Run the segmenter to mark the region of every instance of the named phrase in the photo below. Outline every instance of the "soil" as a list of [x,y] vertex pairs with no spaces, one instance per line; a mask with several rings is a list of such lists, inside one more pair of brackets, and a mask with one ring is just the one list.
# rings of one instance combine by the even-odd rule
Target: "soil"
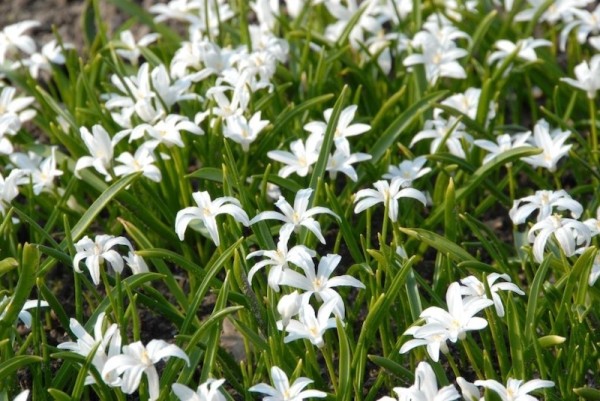
[[[29,32],[35,39],[39,47],[54,38],[53,26],[64,42],[73,44],[79,49],[83,48],[84,41],[82,34],[82,14],[89,0],[2,0],[0,4],[0,30],[8,25],[27,20],[35,20],[41,23],[39,27]],[[130,18],[106,0],[98,0],[103,21],[107,24],[108,31],[112,32]],[[137,3],[146,9],[153,4],[166,2],[166,0],[136,0]]]

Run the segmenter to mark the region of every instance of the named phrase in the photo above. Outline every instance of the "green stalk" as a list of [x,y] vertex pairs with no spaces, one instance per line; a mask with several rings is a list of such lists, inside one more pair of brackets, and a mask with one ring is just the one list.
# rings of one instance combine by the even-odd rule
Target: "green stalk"
[[591,132],[590,136],[591,142],[592,159],[596,167],[598,164],[598,140],[597,136],[596,115],[596,107],[595,102],[593,98],[589,98],[590,118]]
[[337,379],[333,365],[333,360],[331,351],[328,346],[324,346],[320,349],[324,358],[334,391],[334,393],[338,394],[338,388]]
[[477,365],[471,349],[469,345],[467,344],[466,344],[465,340],[461,340],[462,345],[465,350],[472,367],[476,374],[478,378],[482,380],[485,379],[485,375],[483,375],[481,371]]

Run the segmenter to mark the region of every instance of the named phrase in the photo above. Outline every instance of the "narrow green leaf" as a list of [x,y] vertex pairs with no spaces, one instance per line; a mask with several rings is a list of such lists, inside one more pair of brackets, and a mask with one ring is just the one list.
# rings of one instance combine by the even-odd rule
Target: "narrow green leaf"
[[444,204],[445,208],[444,218],[445,222],[444,225],[445,235],[448,240],[452,242],[456,242],[457,232],[457,221],[456,216],[457,214],[455,209],[456,205],[455,200],[455,191],[454,182],[452,178],[450,178],[446,191]]
[[371,149],[370,153],[372,156],[371,163],[376,164],[387,150],[391,148],[401,134],[418,118],[426,111],[438,100],[447,94],[447,91],[437,91],[422,98],[413,104],[391,123],[389,127],[383,132]]
[[8,360],[0,364],[0,380],[5,380],[7,379],[18,370],[27,366],[34,363],[40,363],[44,359],[38,356],[28,355],[21,355],[19,356],[13,356]]
[[2,318],[0,320],[0,338],[9,338],[6,334],[6,330],[11,328],[15,323],[19,314],[28,298],[35,283],[38,270],[40,257],[39,252],[35,245],[29,244],[25,244],[19,271],[19,278],[10,302],[4,310]]
[[215,182],[222,183],[223,181],[223,175],[222,170],[217,168],[211,167],[203,167],[185,176],[185,178],[195,178],[204,179]]
[[[339,118],[344,104],[346,95],[348,91],[348,86],[344,86],[335,104],[326,128],[324,138],[321,145],[319,156],[315,165],[310,179],[309,188],[316,190],[318,182],[324,178],[328,159],[329,159]],[[315,198],[313,195],[309,206],[311,206]]]
[[235,250],[240,246],[244,239],[245,238],[241,238],[228,248],[206,267],[204,276],[199,286],[187,311],[186,312],[186,318],[181,328],[180,333],[183,334],[187,334],[191,327],[192,321],[195,319],[197,311],[201,304],[208,290],[211,286],[217,274],[221,269],[227,260],[231,258]]
[[[574,293],[578,282],[583,282],[583,287],[579,288],[579,292],[587,293],[588,284],[589,270],[592,264],[597,250],[595,247],[591,246],[586,249],[582,255],[578,258],[573,267],[568,274],[566,285],[562,293],[562,299],[558,314],[555,320],[555,326],[560,330],[566,315],[575,306],[573,302],[580,297]],[[585,301],[585,296],[582,297]]]
[[[200,381],[203,382],[207,380],[213,373],[213,368],[217,354],[217,351],[220,345],[219,344],[221,328],[220,322],[209,329],[209,338],[206,343],[207,349],[206,349]],[[226,276],[220,289],[214,308],[213,313],[215,313],[222,309],[224,309],[227,302],[229,289],[229,275]]]
[[509,296],[506,311],[506,318],[508,325],[508,330],[509,346],[512,364],[512,377],[525,377],[525,369],[524,346],[525,342],[523,340],[521,326],[519,319],[518,311],[514,303],[513,299]]
[[122,178],[118,180],[102,193],[86,211],[84,214],[72,229],[71,234],[74,242],[75,241],[79,240],[85,231],[98,215],[117,194],[130,185],[141,176],[141,173],[136,173]]
[[589,387],[581,387],[573,389],[573,390],[575,394],[589,401],[599,401],[600,399],[600,390]]
[[372,362],[398,377],[410,382],[414,382],[414,373],[404,367],[400,364],[387,358],[381,356],[373,355],[367,355],[368,359],[372,361]]
[[537,302],[541,295],[542,285],[549,269],[551,258],[545,258],[536,273],[529,290],[525,323],[524,328],[524,343],[529,344],[532,339],[536,337],[536,327],[535,322],[537,307]]
[[352,357],[349,343],[342,321],[338,318],[336,318],[336,322],[339,344],[338,378],[339,378],[337,400],[340,401],[347,401],[351,400],[352,381],[351,372],[351,363]]
[[[355,234],[356,230],[351,226],[350,222],[351,220],[347,218],[341,218],[339,221],[339,225],[342,233],[342,237],[347,246],[350,253],[355,263],[361,263],[365,261],[362,253],[360,250],[359,244],[356,239]],[[329,185],[325,185],[325,189],[329,207],[330,205],[332,211],[341,217],[346,216],[340,204],[337,195],[336,197]]]
[[444,237],[440,235],[427,230],[416,228],[398,228],[404,233],[423,242],[436,249],[440,252],[447,255],[451,258],[458,262],[471,261],[477,261],[474,257],[461,247],[455,243],[450,241]]
[[15,258],[10,257],[8,257],[0,261],[0,276],[12,270],[17,267],[18,267],[18,263]]
[[59,390],[54,388],[51,388],[47,390],[48,392],[55,401],[73,401],[73,399],[67,394],[62,391]]
[[142,249],[135,252],[144,258],[153,259],[163,259],[174,263],[181,267],[187,271],[191,274],[201,279],[205,277],[206,273],[201,267],[177,253],[167,249],[153,248],[148,249]]
[[[498,168],[508,163],[521,158],[539,154],[541,149],[529,147],[519,147],[504,153],[476,170],[465,185],[455,192],[456,202],[460,202],[469,195],[479,189],[486,177]],[[434,226],[444,214],[445,209],[446,208],[439,206],[430,214],[423,226],[429,227]]]

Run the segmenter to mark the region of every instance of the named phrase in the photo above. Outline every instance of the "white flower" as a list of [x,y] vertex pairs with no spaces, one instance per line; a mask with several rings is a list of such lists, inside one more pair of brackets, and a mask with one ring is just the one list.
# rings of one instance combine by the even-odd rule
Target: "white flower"
[[485,165],[494,159],[511,150],[519,147],[530,146],[527,141],[531,133],[529,130],[528,132],[517,134],[512,136],[509,134],[504,134],[497,136],[496,143],[483,139],[474,140],[473,144],[489,152],[483,159],[482,164]]
[[27,401],[29,396],[30,390],[24,390],[16,396],[13,400],[14,401]]
[[[526,295],[516,284],[512,283],[509,274],[504,274],[492,273],[487,276],[487,281],[495,308],[497,314],[500,318],[504,316],[504,308],[500,297],[497,291],[511,291],[521,295]],[[486,293],[484,284],[474,276],[469,276],[460,280],[461,284],[461,294],[466,297],[462,298],[466,303],[473,299],[488,299]],[[500,277],[505,282],[495,283]]]
[[188,207],[179,211],[176,216],[175,229],[177,234],[181,241],[183,241],[186,228],[192,221],[199,220],[208,233],[215,245],[219,246],[220,242],[216,216],[220,214],[229,214],[237,221],[246,226],[249,225],[248,217],[238,200],[232,197],[221,197],[212,201],[207,191],[192,193],[192,195],[198,206],[196,207]]
[[596,93],[600,88],[600,53],[591,58],[589,65],[587,61],[585,61],[577,65],[574,70],[576,79],[568,78],[561,78],[561,80],[576,88],[586,91],[588,99],[593,99],[596,97]]
[[16,49],[18,49],[28,54],[31,54],[35,52],[36,48],[35,42],[31,37],[24,34],[25,31],[40,25],[39,21],[29,20],[5,26],[0,33],[0,65],[4,63],[7,57]]
[[123,354],[110,357],[107,361],[102,371],[102,377],[109,377],[113,374],[123,377],[120,383],[121,390],[126,394],[132,394],[139,386],[142,376],[145,372],[148,382],[149,400],[153,401],[157,399],[159,395],[159,380],[158,373],[154,365],[162,359],[167,359],[170,357],[176,357],[185,360],[189,367],[189,359],[185,352],[176,345],[167,343],[163,340],[151,340],[146,347],[139,341],[123,346]]
[[560,129],[555,129],[550,132],[549,124],[543,119],[536,123],[534,127],[534,133],[532,145],[543,150],[540,154],[521,159],[534,167],[541,167],[546,168],[551,172],[556,171],[558,161],[568,153],[572,145],[563,145],[572,132],[568,131],[560,131]]
[[539,47],[545,47],[553,45],[550,41],[543,39],[535,39],[531,37],[529,38],[521,39],[514,43],[504,39],[498,40],[494,45],[499,50],[494,52],[489,56],[488,61],[490,65],[497,61],[502,61],[515,52],[517,58],[530,62],[534,62],[537,60],[537,56],[534,50]]
[[32,77],[37,79],[39,75],[40,70],[51,72],[51,64],[65,64],[66,60],[65,56],[63,54],[63,49],[71,49],[75,47],[72,44],[66,43],[59,45],[57,41],[54,39],[47,43],[42,47],[41,52],[32,54],[28,59],[24,60],[24,64],[27,66]]
[[[42,300],[41,301],[35,300],[27,300],[21,309],[18,314],[18,319],[20,319],[27,328],[30,328],[32,324],[32,314],[27,310],[39,307],[48,307],[49,305],[46,301]],[[12,298],[10,298],[5,295],[0,301],[0,321],[3,320],[12,301]]]
[[92,166],[100,173],[105,176],[106,181],[110,181],[112,179],[108,169],[112,165],[114,146],[108,133],[101,125],[94,125],[92,128],[92,133],[85,127],[80,128],[80,134],[91,156],[84,156],[78,159],[75,168],[75,175],[79,178],[79,170]]
[[25,175],[22,184],[28,184],[31,180],[34,194],[37,195],[44,191],[48,191],[54,187],[54,178],[62,175],[64,172],[56,168],[56,147],[52,147],[50,156],[44,159],[33,152],[26,153],[14,153],[10,155],[10,159]]
[[401,181],[401,187],[407,187],[412,186],[413,181],[427,174],[431,171],[430,167],[422,168],[427,161],[426,156],[419,156],[411,160],[404,160],[397,166],[388,166],[388,173],[384,174],[382,178],[391,180],[398,179]]
[[313,190],[309,188],[298,191],[295,197],[293,208],[282,196],[274,203],[283,213],[272,211],[261,212],[250,221],[250,225],[262,220],[279,220],[285,222],[280,229],[280,234],[288,226],[293,226],[295,233],[299,230],[302,225],[314,234],[324,244],[325,240],[321,232],[320,223],[311,216],[324,213],[329,214],[339,219],[339,217],[328,208],[318,206],[308,209],[309,200]]
[[320,135],[311,135],[306,139],[306,144],[300,139],[293,141],[290,145],[291,152],[276,150],[267,152],[267,156],[276,161],[286,164],[278,173],[278,175],[285,178],[291,174],[295,173],[302,177],[307,175],[312,165],[316,163],[318,159],[320,148],[322,143],[322,139]]
[[141,172],[143,176],[155,182],[160,182],[162,178],[161,172],[159,168],[153,164],[156,161],[151,149],[147,146],[140,146],[136,151],[134,155],[128,152],[121,153],[115,160],[117,163],[122,163],[114,167],[114,172],[117,177],[124,176]]
[[119,41],[117,42],[118,48],[116,49],[116,53],[127,60],[135,66],[141,54],[141,50],[157,40],[161,36],[156,33],[151,33],[143,36],[137,43],[131,31],[129,30],[122,30],[119,36]]
[[[481,89],[472,87],[467,89],[464,93],[459,93],[451,96],[444,100],[441,104],[452,108],[464,114],[473,120],[476,120],[478,107],[479,107],[479,101],[481,93]],[[490,101],[489,110],[487,120],[491,120],[495,115],[495,106],[493,101]],[[434,116],[437,118],[442,111],[441,109],[434,109]]]
[[523,383],[523,380],[519,380],[511,378],[508,378],[506,388],[500,383],[494,380],[478,380],[474,382],[475,385],[484,387],[493,391],[500,397],[502,401],[534,401],[537,399],[527,394],[537,389],[553,387],[555,382],[544,380],[536,379]]
[[341,319],[344,319],[345,311],[344,303],[341,297],[333,288],[340,286],[350,286],[365,289],[364,284],[355,278],[348,275],[340,276],[329,278],[341,260],[341,255],[329,254],[320,259],[317,272],[315,272],[314,264],[302,266],[305,275],[302,275],[290,269],[284,271],[280,283],[284,285],[288,285],[305,291],[304,296],[309,297],[313,294],[319,299],[325,302],[333,299],[335,302],[334,314]]
[[287,326],[293,316],[297,315],[301,309],[303,304],[303,300],[307,300],[307,298],[300,295],[296,289],[292,293],[282,296],[277,305],[277,309],[282,319],[276,324],[280,324],[284,329]]
[[577,40],[581,45],[589,38],[590,45],[595,37],[590,37],[591,33],[597,35],[600,31],[600,4],[592,12],[585,9],[571,9],[574,19],[565,25],[562,29],[560,34],[559,45],[560,51],[565,51],[567,40],[571,31],[575,28],[577,32],[576,33]]
[[73,267],[76,272],[81,273],[79,266],[79,262],[85,260],[86,266],[90,273],[93,283],[97,286],[100,282],[100,264],[104,261],[108,262],[113,269],[118,273],[122,272],[124,263],[121,255],[112,248],[118,245],[127,246],[130,250],[134,250],[131,244],[126,238],[103,234],[95,236],[95,241],[93,241],[87,236],[78,241],[75,246],[77,252],[73,260]]
[[268,277],[268,283],[271,288],[279,293],[279,287],[284,271],[289,269],[289,262],[304,268],[313,265],[312,258],[317,254],[303,245],[297,245],[288,250],[288,245],[289,238],[295,226],[288,225],[280,230],[280,236],[276,250],[261,250],[252,252],[247,255],[247,259],[258,256],[263,256],[266,258],[253,266],[248,273],[248,281],[251,282],[253,277],[259,269],[265,266],[270,266]]
[[589,246],[591,239],[591,234],[589,228],[584,224],[577,220],[568,218],[564,218],[555,214],[549,216],[533,225],[529,231],[528,236],[528,241],[533,244],[533,252],[535,259],[540,264],[544,258],[544,250],[547,242],[552,234],[567,257],[569,257]]
[[263,399],[265,401],[301,401],[307,398],[322,398],[326,397],[326,393],[318,390],[306,390],[302,391],[305,387],[314,381],[305,377],[300,377],[297,379],[290,385],[288,378],[284,371],[277,366],[273,366],[270,371],[271,375],[271,380],[274,386],[275,387],[262,383],[252,386],[249,391],[262,393],[266,395]]
[[457,377],[456,380],[461,390],[464,401],[482,401],[485,399],[481,397],[480,392],[478,387],[461,377]]
[[443,142],[451,154],[464,159],[466,156],[462,143],[463,140],[469,144],[473,142],[472,137],[464,131],[464,126],[453,118],[446,120],[439,117],[434,120],[428,120],[425,122],[424,129],[415,135],[408,146],[412,147],[416,143],[424,139],[433,139],[430,145],[430,153],[434,155]]
[[[121,338],[117,325],[113,323],[105,331],[103,327],[105,320],[105,313],[103,312],[98,315],[94,328],[93,338],[78,321],[71,317],[69,325],[70,329],[77,338],[77,342],[64,342],[57,345],[58,349],[65,349],[76,353],[86,358],[93,352],[92,365],[101,373],[109,357],[120,354]],[[119,385],[119,378],[115,375],[103,376],[104,381],[110,385]],[[91,372],[86,378],[85,384],[92,384],[96,382]],[[108,354],[106,350],[108,346]]]
[[579,218],[583,211],[582,205],[578,202],[572,199],[570,195],[564,190],[553,191],[545,190],[538,190],[535,194],[520,199],[514,200],[513,205],[509,212],[509,216],[515,225],[521,224],[525,222],[527,217],[536,210],[538,209],[537,222],[544,220],[552,214],[554,206],[560,211],[569,210],[573,218]]
[[452,384],[438,389],[437,379],[435,373],[431,367],[427,362],[420,362],[415,371],[415,383],[409,388],[396,387],[393,389],[399,400],[404,401],[451,401],[460,398],[460,395]]
[[132,133],[130,141],[141,137],[145,131],[152,139],[146,142],[146,146],[153,148],[162,143],[169,147],[175,145],[182,148],[185,146],[181,136],[180,131],[184,130],[192,133],[196,135],[203,135],[204,131],[197,125],[183,116],[175,114],[170,114],[153,125],[143,124],[135,128]]
[[123,258],[132,271],[133,274],[137,274],[144,273],[150,271],[143,257],[135,253],[130,250],[127,256],[123,256]]
[[214,379],[208,379],[207,381],[199,386],[195,392],[186,386],[178,383],[172,384],[172,389],[176,396],[182,401],[226,401],[225,396],[218,390],[225,381],[225,379],[216,380]]
[[13,169],[6,178],[0,173],[0,213],[4,216],[6,213],[6,206],[11,204],[10,203],[19,195],[18,186],[22,181],[22,177],[24,176],[24,172],[19,169]]
[[527,0],[527,3],[532,7],[519,12],[515,17],[515,21],[531,21],[543,7],[544,10],[537,22],[547,22],[553,25],[557,24],[560,21],[567,21],[571,19],[576,9],[580,8],[584,8],[593,0],[553,0],[549,8],[545,0]]
[[447,311],[438,307],[430,307],[426,309],[421,313],[420,317],[425,318],[427,322],[436,322],[446,327],[450,333],[450,341],[455,342],[459,339],[464,339],[467,331],[480,330],[487,326],[487,321],[483,318],[473,316],[483,309],[493,304],[493,301],[486,299],[475,299],[467,301],[462,299],[460,285],[458,282],[453,282],[449,287],[446,294]]
[[321,348],[325,345],[323,337],[325,330],[336,327],[336,322],[335,318],[331,317],[333,311],[336,306],[336,300],[333,298],[321,305],[316,315],[312,306],[307,302],[303,303],[299,312],[299,320],[291,319],[284,328],[282,320],[277,322],[277,326],[279,330],[284,330],[289,334],[284,338],[284,342],[287,343],[299,339],[308,339],[314,345]]
[[[336,144],[340,143],[347,143],[347,137],[356,136],[362,134],[371,128],[369,125],[360,123],[352,124],[351,123],[354,118],[358,106],[352,105],[343,109],[340,114],[334,133],[334,140]],[[304,126],[304,129],[323,138],[328,124],[331,118],[333,111],[332,107],[324,111],[325,122],[316,121],[308,123]]]
[[403,353],[419,345],[427,345],[429,354],[434,360],[438,360],[438,352],[441,347],[443,352],[447,352],[447,348],[445,344],[446,339],[454,343],[465,338],[467,331],[480,330],[487,326],[487,321],[483,318],[474,316],[483,309],[493,304],[492,300],[479,298],[466,301],[462,299],[460,284],[454,281],[449,287],[446,294],[447,311],[439,307],[432,306],[422,311],[420,317],[426,319],[426,325],[419,327],[413,326],[406,331],[405,334],[412,334],[416,339],[408,342],[401,348],[400,352]]
[[423,54],[412,54],[405,58],[403,62],[404,66],[409,67],[419,64],[423,64],[425,69],[427,79],[430,85],[434,85],[440,77],[447,77],[461,79],[466,78],[466,73],[464,69],[456,60],[463,57],[467,56],[468,52],[464,49],[459,48],[455,46],[444,47],[435,41],[431,41],[423,45],[422,50]]
[[358,180],[358,176],[352,164],[368,160],[369,160],[373,157],[369,154],[363,153],[357,153],[351,154],[348,142],[338,142],[335,152],[328,158],[326,169],[329,173],[331,179],[335,179],[338,172],[341,172],[348,176],[351,180],[355,182]]
[[402,355],[414,348],[425,345],[428,353],[434,362],[439,362],[439,352],[441,351],[446,355],[449,351],[446,341],[450,338],[450,332],[444,325],[434,322],[426,323],[422,326],[413,326],[406,330],[402,335],[412,335],[414,338],[403,344],[399,351]]
[[36,111],[33,109],[28,108],[36,99],[32,97],[15,96],[17,93],[16,88],[11,86],[7,86],[2,89],[0,96],[0,117],[11,117],[11,119],[15,121],[15,124],[11,124],[10,128],[10,133],[16,133],[20,128],[22,123],[29,121],[35,117]]
[[261,131],[269,124],[269,120],[261,120],[261,112],[257,111],[248,122],[243,115],[234,115],[226,118],[223,130],[223,134],[226,138],[230,138],[235,142],[241,144],[244,152],[248,152],[250,144],[255,141]]
[[403,197],[409,197],[417,200],[426,205],[426,199],[423,193],[413,188],[400,188],[404,180],[398,178],[390,182],[383,180],[377,181],[372,185],[377,189],[367,189],[359,190],[354,196],[355,208],[353,213],[359,213],[379,203],[383,203],[388,209],[388,216],[394,223],[398,218],[398,200]]

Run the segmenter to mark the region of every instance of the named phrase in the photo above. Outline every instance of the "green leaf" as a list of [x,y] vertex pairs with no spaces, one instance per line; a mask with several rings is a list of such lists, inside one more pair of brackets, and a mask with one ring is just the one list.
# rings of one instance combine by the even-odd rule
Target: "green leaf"
[[540,299],[542,286],[544,280],[547,274],[550,264],[551,258],[545,258],[535,274],[533,281],[529,289],[527,308],[524,330],[524,343],[529,344],[532,338],[535,338],[536,334],[536,326],[535,322],[538,299]]
[[[333,212],[342,218],[339,220],[339,224],[343,239],[346,244],[354,262],[358,263],[365,262],[364,257],[360,250],[359,244],[356,239],[355,234],[356,230],[352,226],[349,218],[343,218],[343,216],[349,217],[344,212],[337,196],[333,192],[329,185],[325,185],[325,189],[329,206]],[[351,208],[349,212],[353,212]]]
[[406,380],[410,382],[414,382],[414,374],[409,370],[400,364],[387,358],[381,356],[373,355],[367,355],[368,359],[372,361],[372,362],[398,377]]
[[514,303],[513,299],[509,296],[506,311],[506,317],[508,328],[509,347],[511,356],[512,366],[512,377],[525,377],[525,366],[524,349],[523,344],[527,344],[523,340],[521,327],[517,308]]
[[153,259],[163,259],[171,262],[176,264],[184,269],[189,273],[201,279],[205,277],[206,273],[201,267],[177,253],[167,249],[153,248],[148,249],[142,249],[135,252],[144,258]]
[[391,304],[395,300],[406,281],[407,276],[412,270],[412,265],[415,260],[415,256],[406,261],[404,264],[395,276],[394,276],[387,292],[381,294],[371,306],[363,324],[362,324],[352,361],[353,374],[355,375],[354,388],[355,392],[361,392],[363,383],[368,344],[382,324],[382,320],[386,318]]
[[6,273],[13,270],[14,268],[18,267],[18,263],[15,258],[10,257],[8,257],[0,261],[0,276],[1,276]]
[[[479,189],[486,177],[498,168],[517,159],[534,155],[541,153],[541,149],[529,147],[519,147],[503,153],[488,163],[483,165],[474,172],[465,185],[456,191],[455,194],[456,202],[460,202],[469,195]],[[433,211],[424,224],[425,226],[430,227],[434,225],[443,216],[445,209],[442,204]]]
[[13,374],[18,370],[27,366],[34,363],[41,363],[44,359],[38,356],[28,355],[21,355],[19,356],[13,356],[8,360],[0,364],[0,380],[7,380]]
[[[345,101],[346,94],[348,91],[348,86],[344,86],[335,104],[334,105],[332,113],[328,122],[324,137],[316,164],[315,165],[310,179],[309,188],[316,190],[318,182],[323,179],[326,169],[328,159],[329,159],[339,118]],[[313,196],[309,205],[311,207],[315,198],[314,196]]]
[[73,401],[73,400],[68,394],[64,392],[54,388],[51,388],[47,390],[48,392],[55,401]]
[[339,344],[338,379],[339,377],[337,400],[340,401],[351,401],[352,392],[351,361],[352,359],[349,342],[342,321],[338,318],[336,318],[336,322]]
[[95,220],[98,215],[108,204],[108,203],[124,189],[130,185],[141,176],[141,173],[136,173],[122,178],[118,180],[102,193],[86,211],[84,214],[72,229],[71,234],[74,241],[78,241],[86,230]]
[[223,267],[226,261],[228,261],[232,256],[235,250],[240,246],[244,239],[245,238],[241,238],[228,248],[206,267],[205,273],[199,286],[195,291],[196,291],[192,301],[186,313],[186,318],[181,328],[180,333],[185,334],[189,332],[193,320],[195,319],[197,311],[201,304],[208,290],[211,286],[217,274]]
[[588,387],[579,387],[581,388],[577,388],[573,389],[574,393],[579,396],[589,401],[599,401],[600,399],[600,390]]
[[437,91],[422,98],[413,104],[391,123],[389,127],[383,132],[377,141],[373,146],[370,152],[372,156],[371,163],[376,164],[388,149],[390,149],[404,131],[423,113],[432,107],[435,102],[447,94],[447,91]]
[[444,237],[427,230],[416,228],[398,228],[404,233],[425,243],[458,262],[471,261],[477,261],[471,254],[455,243],[450,241]]
[[185,176],[185,178],[195,178],[204,179],[215,182],[222,183],[223,181],[223,174],[222,170],[217,168],[211,167],[203,167]]
[[4,310],[2,319],[0,319],[0,338],[8,338],[6,331],[12,327],[15,323],[19,314],[28,298],[35,283],[38,270],[40,257],[39,252],[36,246],[31,244],[25,244],[19,270],[19,278],[10,302]]
[[555,328],[561,332],[562,332],[561,328],[566,315],[573,308],[575,300],[574,295],[575,289],[578,282],[584,284],[578,291],[585,293],[581,297],[576,293],[576,298],[585,300],[585,294],[588,288],[588,284],[589,270],[594,260],[597,249],[591,245],[585,251],[577,260],[572,268],[568,273],[566,285],[562,293],[562,298],[558,314],[555,320]]

